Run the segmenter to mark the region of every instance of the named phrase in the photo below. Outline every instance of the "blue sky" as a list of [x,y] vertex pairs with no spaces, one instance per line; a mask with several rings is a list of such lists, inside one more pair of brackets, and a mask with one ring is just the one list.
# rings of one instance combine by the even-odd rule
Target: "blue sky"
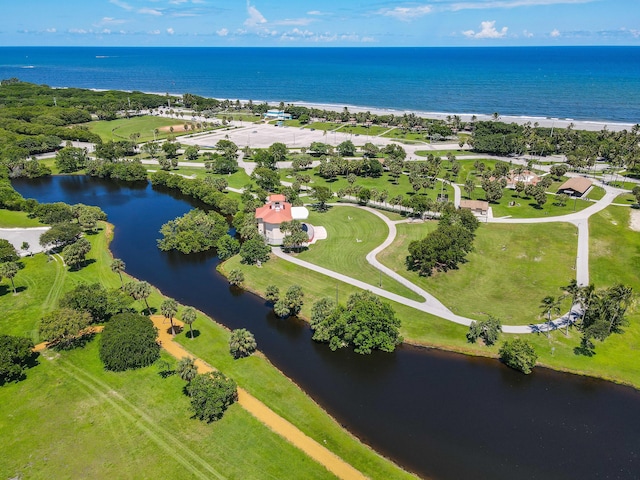
[[3,0],[0,45],[199,46],[357,46],[586,45],[640,45],[640,0],[432,0],[426,2],[326,0],[66,0],[58,2],[51,0]]

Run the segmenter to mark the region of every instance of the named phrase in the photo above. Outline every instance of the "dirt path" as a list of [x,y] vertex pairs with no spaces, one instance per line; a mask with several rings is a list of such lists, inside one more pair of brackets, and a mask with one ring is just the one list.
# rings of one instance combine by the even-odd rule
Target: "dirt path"
[[[344,479],[363,479],[368,478],[323,446],[305,434],[292,424],[278,415],[256,398],[243,389],[238,387],[238,403],[246,410],[276,433],[284,438],[339,478]],[[165,318],[160,315],[152,315],[151,319],[159,331],[159,339],[163,348],[177,359],[188,356],[195,357],[180,345],[174,342],[169,330],[170,326]],[[200,359],[196,359],[195,363],[200,373],[209,372],[215,370],[210,365]],[[181,322],[174,319],[174,324],[182,326]]]

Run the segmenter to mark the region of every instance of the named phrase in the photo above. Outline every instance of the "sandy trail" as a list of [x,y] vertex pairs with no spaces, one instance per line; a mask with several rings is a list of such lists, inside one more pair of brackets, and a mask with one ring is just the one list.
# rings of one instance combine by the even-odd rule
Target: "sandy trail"
[[[323,446],[305,434],[292,424],[278,415],[263,403],[243,389],[238,387],[238,402],[241,406],[273,431],[281,436],[326,468],[340,479],[363,479],[367,478],[360,472]],[[188,356],[195,357],[173,340],[167,320],[162,315],[152,315],[151,318],[159,332],[158,336],[162,346],[165,350],[177,359]],[[196,359],[195,363],[200,373],[206,373],[215,369],[200,359]],[[182,322],[174,320],[174,325],[182,327]]]
[[640,210],[632,209],[631,208],[630,219],[630,224],[629,226],[631,230],[636,231],[640,231]]

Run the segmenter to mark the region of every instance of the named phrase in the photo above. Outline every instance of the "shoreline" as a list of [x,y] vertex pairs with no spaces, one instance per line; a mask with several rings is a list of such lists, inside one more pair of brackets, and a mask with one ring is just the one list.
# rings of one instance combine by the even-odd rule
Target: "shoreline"
[[[281,101],[287,106],[297,106],[315,109],[340,112],[347,108],[349,112],[358,113],[369,112],[378,116],[389,115],[402,116],[406,114],[411,114],[428,119],[445,120],[450,116],[458,115],[463,122],[471,122],[474,115],[477,121],[493,121],[492,114],[449,112],[434,112],[422,110],[362,106],[349,104],[312,102],[301,100],[295,101]],[[543,117],[520,114],[512,114],[508,115],[500,115],[498,120],[507,123],[525,124],[529,122],[533,124],[537,122],[539,127],[554,128],[566,128],[572,123],[574,130],[599,131],[605,128],[610,131],[618,132],[624,130],[630,130],[635,125],[640,123],[640,118],[637,123],[591,119],[574,119],[570,117]],[[221,101],[228,100],[232,102],[238,101],[245,105],[250,99],[230,98],[226,99],[215,97],[202,96],[206,98],[211,98]],[[183,94],[164,92],[166,93],[147,91],[141,93],[163,96],[167,95],[182,98]],[[279,104],[280,100],[250,100],[255,104],[267,103],[271,106]],[[90,90],[100,92],[108,91],[113,89],[88,88]],[[132,92],[135,90],[119,90],[126,92]],[[52,87],[63,89],[72,87]]]

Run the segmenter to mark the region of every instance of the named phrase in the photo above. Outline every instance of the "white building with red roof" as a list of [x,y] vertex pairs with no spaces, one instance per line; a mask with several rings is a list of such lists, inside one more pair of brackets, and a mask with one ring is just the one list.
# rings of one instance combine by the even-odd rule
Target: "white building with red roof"
[[[275,245],[282,245],[285,234],[280,231],[280,226],[283,222],[287,222],[293,220],[306,220],[310,212],[304,207],[294,207],[287,201],[285,196],[281,194],[274,194],[269,196],[265,205],[256,209],[255,216],[258,222],[258,230],[268,244]],[[303,227],[309,227],[304,224]]]

